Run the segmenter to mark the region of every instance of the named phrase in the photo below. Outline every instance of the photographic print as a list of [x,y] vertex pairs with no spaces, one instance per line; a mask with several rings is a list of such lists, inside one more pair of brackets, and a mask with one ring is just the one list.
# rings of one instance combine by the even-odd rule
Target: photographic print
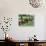
[[34,26],[34,16],[32,15],[20,14],[19,15],[19,26]]

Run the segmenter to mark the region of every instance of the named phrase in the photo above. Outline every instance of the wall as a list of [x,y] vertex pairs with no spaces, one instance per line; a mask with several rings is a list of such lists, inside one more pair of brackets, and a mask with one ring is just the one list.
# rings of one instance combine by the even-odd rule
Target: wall
[[[0,0],[0,16],[3,17],[4,16],[9,17],[13,17],[13,20],[12,25],[10,31],[7,32],[11,34],[9,35],[11,35],[18,40],[18,39],[21,40],[26,40],[30,37],[31,37],[35,34],[36,34],[38,39],[40,40],[44,40],[45,39],[44,34],[45,30],[44,26],[45,28],[45,23],[44,19],[45,21],[45,16],[43,15],[46,15],[45,11],[46,13],[46,5],[45,7],[43,3],[43,7],[37,8],[35,8],[31,7],[28,0]],[[35,26],[33,27],[19,27],[18,24],[18,15],[20,14],[33,14],[35,17]],[[1,39],[4,37],[0,36],[0,40]],[[0,35],[3,35],[1,33],[3,32],[1,31]]]

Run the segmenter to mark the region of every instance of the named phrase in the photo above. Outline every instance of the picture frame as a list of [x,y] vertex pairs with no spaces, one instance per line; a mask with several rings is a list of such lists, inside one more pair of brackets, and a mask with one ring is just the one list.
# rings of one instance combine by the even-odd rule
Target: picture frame
[[18,26],[34,26],[34,16],[32,15],[23,14],[19,14],[19,19],[17,20],[19,20],[18,24],[20,25]]

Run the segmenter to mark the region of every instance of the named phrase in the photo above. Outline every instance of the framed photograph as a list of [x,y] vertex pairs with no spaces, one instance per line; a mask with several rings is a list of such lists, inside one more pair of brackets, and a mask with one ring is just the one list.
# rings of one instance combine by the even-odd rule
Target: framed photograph
[[34,26],[34,16],[32,15],[20,14],[19,15],[19,20],[18,18],[19,22],[18,21],[19,25],[20,26]]

